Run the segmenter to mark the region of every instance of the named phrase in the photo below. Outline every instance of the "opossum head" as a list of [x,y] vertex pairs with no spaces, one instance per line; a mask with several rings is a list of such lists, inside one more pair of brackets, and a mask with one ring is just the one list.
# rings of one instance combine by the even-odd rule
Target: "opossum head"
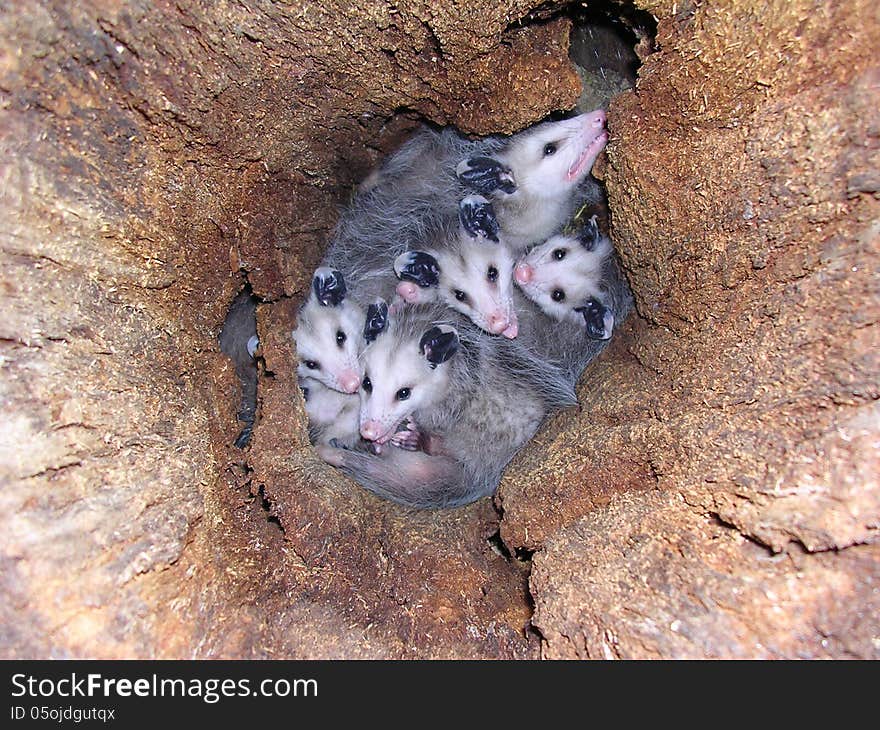
[[[396,291],[409,303],[440,301],[464,315],[485,331],[511,338],[517,337],[518,325],[513,299],[513,278],[514,259],[512,253],[502,244],[490,241],[482,237],[473,238],[462,232],[450,245],[424,251],[411,251],[400,256],[395,262],[395,271],[402,280]],[[431,262],[430,268],[425,266],[425,262]]]
[[311,295],[298,313],[297,326],[293,333],[299,362],[297,372],[299,377],[313,379],[334,390],[346,393],[356,393],[361,383],[361,371],[359,355],[363,345],[362,333],[364,314],[359,306],[346,297],[345,284],[340,272],[324,267],[315,271]]
[[412,314],[416,307],[406,307],[398,317],[389,319],[385,331],[379,334],[363,353],[364,374],[361,386],[360,433],[364,439],[380,444],[387,443],[407,418],[421,409],[429,408],[446,396],[450,382],[450,366],[447,362],[456,355],[459,345],[458,333],[452,326],[440,323],[435,324],[429,319]]
[[517,188],[527,190],[529,194],[541,197],[554,197],[577,186],[588,174],[607,141],[608,135],[605,129],[605,112],[601,109],[560,121],[541,124],[513,136],[506,147],[497,157],[511,169]]
[[582,316],[575,310],[588,299],[599,295],[601,291],[603,266],[613,251],[609,238],[600,235],[595,215],[584,227],[578,236],[555,236],[529,250],[518,262],[514,271],[515,281],[526,296],[538,305],[546,315],[557,320],[580,321]]

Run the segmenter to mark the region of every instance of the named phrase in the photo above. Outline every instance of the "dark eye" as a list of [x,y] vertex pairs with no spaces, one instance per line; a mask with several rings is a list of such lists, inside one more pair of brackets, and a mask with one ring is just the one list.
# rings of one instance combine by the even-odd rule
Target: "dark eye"
[[558,289],[554,289],[550,297],[556,302],[562,302],[565,298],[565,291]]
[[344,344],[347,338],[345,333],[339,329],[336,334],[336,343],[340,348]]
[[371,394],[373,387],[370,378],[367,376],[365,376],[362,381],[362,386],[364,391]]
[[316,370],[320,369],[320,365],[316,361],[310,360],[308,360],[304,362],[304,363],[307,368],[312,370]]
[[464,291],[458,290],[454,290],[454,296],[459,302],[463,302],[467,300],[467,296]]
[[493,266],[489,266],[487,273],[487,277],[488,281],[493,282],[497,280],[498,276],[498,272],[497,268]]
[[396,396],[397,400],[402,401],[409,399],[411,392],[410,388],[402,388],[396,392]]
[[567,253],[567,249],[557,249],[552,252],[553,259],[560,261],[564,259]]
[[553,143],[549,143],[544,146],[543,151],[544,155],[547,156],[553,155],[557,150],[557,146]]

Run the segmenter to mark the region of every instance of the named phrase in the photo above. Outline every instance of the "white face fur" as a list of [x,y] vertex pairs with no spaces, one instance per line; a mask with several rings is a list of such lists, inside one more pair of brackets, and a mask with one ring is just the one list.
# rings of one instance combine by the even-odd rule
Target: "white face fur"
[[479,239],[463,238],[457,250],[445,250],[430,252],[437,260],[440,271],[438,295],[447,305],[466,316],[483,330],[510,338],[517,337],[518,327],[513,300],[513,281],[514,257],[504,245]]
[[[383,445],[393,436],[404,419],[419,410],[429,407],[444,398],[449,384],[449,363],[441,363],[433,367],[420,347],[419,338],[415,337],[402,343],[387,333],[382,333],[363,352],[364,376],[361,388],[360,429],[362,437]],[[440,326],[444,332],[455,331],[449,326]]]
[[359,389],[362,372],[359,357],[363,344],[364,312],[350,300],[345,300],[336,306],[322,306],[312,294],[298,316],[297,328],[292,333],[296,343],[298,362],[297,373],[299,377],[314,379],[331,389],[345,393],[355,393]]
[[533,195],[553,197],[579,184],[590,171],[598,155],[604,147],[608,138],[605,128],[605,114],[603,110],[597,110],[565,120],[542,124],[512,137],[508,147],[497,157],[513,171],[517,186]]
[[586,300],[601,295],[602,268],[612,250],[610,239],[601,236],[590,251],[575,237],[558,235],[533,248],[518,262],[514,274],[515,280],[525,295],[539,306],[546,315],[560,321],[568,319],[574,322],[582,322],[582,316],[574,309],[583,305]]

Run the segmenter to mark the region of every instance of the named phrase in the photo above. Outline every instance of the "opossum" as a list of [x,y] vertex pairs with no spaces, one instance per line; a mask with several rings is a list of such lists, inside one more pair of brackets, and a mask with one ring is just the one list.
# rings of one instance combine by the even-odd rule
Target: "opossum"
[[408,303],[422,303],[439,300],[468,317],[483,330],[510,338],[516,337],[518,329],[513,299],[513,269],[515,261],[509,248],[498,241],[497,233],[491,238],[493,230],[498,230],[490,210],[487,215],[482,212],[488,202],[480,196],[469,196],[461,201],[460,210],[475,219],[481,215],[489,233],[482,232],[474,237],[462,224],[456,235],[436,246],[428,245],[423,250],[409,251],[396,258],[393,269],[401,280],[396,292]]
[[597,157],[607,142],[604,111],[600,109],[565,120],[540,124],[513,136],[500,149],[467,158],[457,164],[456,173],[464,183],[490,200],[508,245],[516,252],[523,252],[529,245],[544,241],[559,231],[583,201],[598,198],[598,186],[587,177]]
[[547,363],[561,369],[574,385],[585,368],[607,345],[613,329],[623,322],[633,305],[632,295],[614,254],[610,240],[600,235],[593,218],[577,237],[556,236],[529,252],[515,271],[515,277],[522,290],[515,295],[520,331],[517,343],[543,357]]
[[361,382],[361,369],[359,358],[361,348],[364,310],[347,295],[346,281],[341,272],[321,266],[314,273],[310,295],[297,314],[297,324],[291,335],[295,342],[299,362],[297,371],[299,378],[316,380],[328,388],[342,393],[353,394],[357,392]]
[[411,507],[436,508],[462,505],[494,492],[506,464],[533,435],[549,411],[571,403],[570,388],[560,373],[528,357],[513,341],[485,336],[468,320],[437,304],[408,306],[389,316],[385,328],[363,352],[364,371],[359,422],[361,436],[381,447],[394,439],[406,446],[399,432],[402,424],[411,423],[414,430],[411,446],[423,449],[412,453],[400,448],[383,448],[379,454],[320,446],[318,453],[376,494]]
[[250,442],[256,414],[258,382],[258,371],[255,354],[259,344],[256,326],[256,302],[249,287],[245,287],[234,299],[218,337],[220,348],[234,363],[236,375],[242,385],[240,405],[237,418],[245,424],[234,443],[237,448],[243,448]]
[[602,286],[605,263],[613,253],[612,242],[600,232],[594,215],[575,236],[556,235],[529,250],[516,265],[514,278],[526,296],[537,304],[544,313],[558,321],[569,320],[586,327],[587,333],[595,339],[609,339],[614,325],[614,314],[606,302],[608,295]]

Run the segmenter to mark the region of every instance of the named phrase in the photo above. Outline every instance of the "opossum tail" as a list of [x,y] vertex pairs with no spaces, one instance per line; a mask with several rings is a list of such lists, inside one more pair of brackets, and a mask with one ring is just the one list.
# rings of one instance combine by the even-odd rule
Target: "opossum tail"
[[497,486],[500,476],[495,478],[471,474],[464,464],[451,457],[404,450],[394,447],[386,447],[379,455],[357,450],[334,449],[334,458],[328,459],[366,489],[381,497],[409,507],[420,509],[437,509],[461,506],[492,493]]

